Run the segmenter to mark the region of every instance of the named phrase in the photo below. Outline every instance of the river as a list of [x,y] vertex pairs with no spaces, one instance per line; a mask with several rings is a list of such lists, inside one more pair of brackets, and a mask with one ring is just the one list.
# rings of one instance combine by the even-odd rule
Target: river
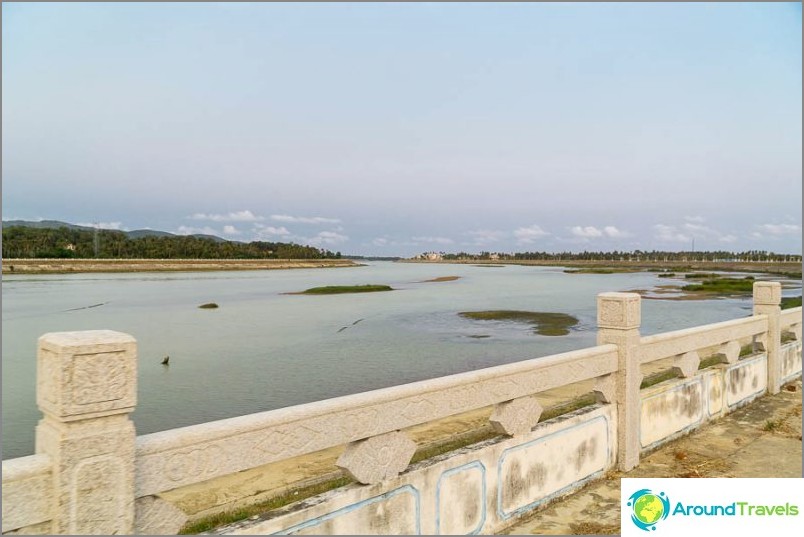
[[[2,458],[33,454],[35,424],[41,416],[35,402],[36,338],[52,331],[110,329],[132,334],[138,341],[138,405],[133,417],[138,434],[146,433],[277,408],[578,349],[595,344],[596,294],[605,291],[624,291],[669,283],[652,273],[609,274],[565,274],[562,268],[509,265],[495,268],[466,265],[373,262],[354,268],[185,273],[86,274],[2,277]],[[695,301],[643,300],[641,334],[651,334],[750,315],[750,298]],[[458,311],[506,309],[572,313],[581,323],[566,337],[535,336],[530,326],[464,319]],[[393,292],[323,296],[283,295],[321,285],[370,284],[391,284]],[[428,284],[421,281],[442,276],[461,276],[455,281]],[[217,302],[219,309],[198,309],[199,304]],[[160,365],[165,355],[170,355],[170,365]]]

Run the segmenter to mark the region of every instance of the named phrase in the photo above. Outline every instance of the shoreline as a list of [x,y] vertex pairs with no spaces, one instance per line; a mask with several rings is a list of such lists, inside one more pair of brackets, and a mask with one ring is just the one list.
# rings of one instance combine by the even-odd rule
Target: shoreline
[[686,269],[691,272],[700,271],[750,272],[774,274],[801,272],[802,264],[795,262],[749,262],[727,261],[645,261],[595,260],[475,260],[467,259],[445,260],[403,259],[398,262],[407,263],[463,264],[487,267],[511,265],[583,268],[602,268],[642,270],[646,271],[672,269],[679,271]]
[[2,259],[2,275],[76,274],[81,273],[127,273],[150,272],[192,272],[293,269],[316,268],[339,268],[365,266],[348,259],[170,259]]

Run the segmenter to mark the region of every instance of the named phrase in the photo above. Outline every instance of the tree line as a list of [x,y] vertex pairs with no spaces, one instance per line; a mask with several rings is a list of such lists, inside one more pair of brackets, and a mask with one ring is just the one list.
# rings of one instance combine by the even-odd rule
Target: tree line
[[[440,253],[443,260],[485,260],[494,259],[514,261],[518,260],[597,261],[666,262],[670,261],[687,262],[798,262],[802,262],[802,255],[780,254],[763,250],[752,250],[741,252],[717,251],[683,251],[679,252],[657,251],[645,251],[637,250],[630,252],[616,250],[611,252],[598,252],[594,251],[549,253],[545,252],[524,252],[512,253],[492,252],[468,253],[464,252],[454,253]],[[428,253],[424,253],[419,257],[426,257]]]
[[190,236],[149,236],[131,238],[121,231],[101,230],[97,232],[63,227],[56,229],[44,229],[19,226],[2,228],[2,258],[91,258],[138,259],[308,259],[341,258],[341,253],[293,243],[255,241],[248,243],[228,241],[217,241],[213,239]]

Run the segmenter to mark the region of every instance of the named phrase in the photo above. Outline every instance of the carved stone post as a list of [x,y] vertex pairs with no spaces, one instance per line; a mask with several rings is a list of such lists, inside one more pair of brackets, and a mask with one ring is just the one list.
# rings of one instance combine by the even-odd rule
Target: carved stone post
[[615,376],[615,397],[617,406],[618,468],[624,472],[638,466],[640,454],[640,389],[641,379],[639,348],[640,340],[639,328],[641,320],[641,297],[635,293],[620,293],[610,292],[598,294],[597,301],[598,344],[614,344],[618,346],[618,370]]
[[136,341],[131,335],[100,329],[95,331],[50,333],[39,337],[37,359],[37,404],[44,415],[36,430],[36,452],[48,454],[53,462],[53,534],[132,534],[134,530],[134,471],[135,429],[128,416],[136,406]]
[[781,336],[780,323],[781,285],[777,282],[754,282],[753,287],[753,299],[754,303],[753,312],[756,315],[766,314],[768,318],[768,331],[765,336],[764,344],[767,355],[768,378],[767,382],[769,394],[779,393],[781,386],[781,365],[780,342]]

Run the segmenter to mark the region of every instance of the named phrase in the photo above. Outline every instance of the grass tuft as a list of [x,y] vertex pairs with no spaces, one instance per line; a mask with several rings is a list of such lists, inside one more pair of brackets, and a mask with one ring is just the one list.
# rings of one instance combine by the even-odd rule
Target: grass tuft
[[540,335],[551,336],[556,336],[567,335],[570,328],[578,323],[578,318],[567,314],[548,312],[535,312],[508,310],[486,310],[488,311],[460,312],[459,315],[463,317],[475,320],[490,321],[506,321],[530,324],[534,326],[534,332]]
[[366,285],[340,286],[327,286],[311,288],[296,294],[317,295],[346,294],[344,293],[359,293],[376,292],[391,291],[395,289],[387,285],[376,285],[368,284]]

